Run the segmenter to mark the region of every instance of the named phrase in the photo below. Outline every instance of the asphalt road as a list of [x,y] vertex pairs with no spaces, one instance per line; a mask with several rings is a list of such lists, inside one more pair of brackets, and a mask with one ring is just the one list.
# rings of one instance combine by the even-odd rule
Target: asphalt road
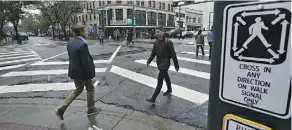
[[[208,96],[209,88],[210,61],[208,57],[208,46],[205,47],[205,56],[200,55],[197,57],[194,55],[195,49],[192,38],[184,41],[174,40],[175,46],[180,65],[180,71],[177,72],[172,68],[168,71],[172,82],[173,90],[172,96],[165,97],[160,94],[157,99],[155,106],[144,101],[152,95],[156,86],[158,73],[156,66],[155,59],[149,67],[146,66],[146,61],[150,54],[153,45],[148,43],[138,43],[131,46],[127,46],[122,42],[111,42],[100,45],[93,41],[89,41],[89,49],[95,63],[96,71],[96,90],[95,99],[107,104],[111,104],[148,113],[167,118],[194,126],[206,127],[207,121]],[[65,98],[74,88],[72,81],[67,75],[68,61],[68,57],[66,51],[67,42],[53,41],[45,37],[31,37],[27,44],[16,46],[13,45],[0,48],[0,98],[13,98],[17,97],[36,98],[40,97],[45,98]],[[86,93],[83,93],[77,98],[82,99],[86,99]],[[166,91],[165,85],[163,91]]]

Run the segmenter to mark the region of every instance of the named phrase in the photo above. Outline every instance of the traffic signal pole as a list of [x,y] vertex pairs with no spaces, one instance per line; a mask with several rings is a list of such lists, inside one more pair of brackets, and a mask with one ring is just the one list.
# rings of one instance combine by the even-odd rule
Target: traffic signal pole
[[[178,15],[179,19],[179,23],[178,24],[180,30],[181,28],[180,24],[181,20],[181,16],[180,18],[181,14],[181,6],[178,7],[179,11],[179,17]],[[181,36],[180,35],[180,37],[181,37]]]
[[132,12],[133,10],[132,14],[132,18],[133,30],[133,37],[136,38],[136,34],[135,25],[135,0],[133,0],[133,7]]
[[[212,53],[209,94],[208,117],[207,130],[291,130],[291,50],[291,1],[261,1],[256,2],[232,1],[215,1],[214,3]],[[270,46],[265,46],[267,42]],[[249,32],[250,28],[254,31]]]

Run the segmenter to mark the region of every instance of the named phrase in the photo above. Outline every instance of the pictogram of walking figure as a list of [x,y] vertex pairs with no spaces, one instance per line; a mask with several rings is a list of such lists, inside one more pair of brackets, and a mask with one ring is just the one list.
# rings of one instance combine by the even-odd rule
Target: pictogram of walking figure
[[266,30],[270,29],[269,28],[265,26],[263,21],[262,21],[261,17],[257,17],[255,20],[255,23],[250,26],[249,29],[249,33],[251,36],[247,39],[243,45],[243,46],[246,50],[248,48],[247,45],[256,37],[258,37],[264,45],[267,48],[271,46],[271,44],[268,44],[267,40],[266,39],[263,35],[262,33],[262,29]]

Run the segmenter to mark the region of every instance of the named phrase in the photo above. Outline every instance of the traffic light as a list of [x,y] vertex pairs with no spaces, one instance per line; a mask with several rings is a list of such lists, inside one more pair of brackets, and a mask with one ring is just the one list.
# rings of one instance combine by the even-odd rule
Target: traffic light
[[172,7],[178,7],[178,2],[173,2]]

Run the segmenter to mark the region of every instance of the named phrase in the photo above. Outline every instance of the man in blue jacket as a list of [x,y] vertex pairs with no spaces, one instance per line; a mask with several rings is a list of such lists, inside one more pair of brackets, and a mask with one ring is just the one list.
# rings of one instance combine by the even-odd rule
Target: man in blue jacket
[[76,36],[74,40],[73,40],[67,45],[67,49],[69,58],[69,67],[68,74],[70,78],[74,80],[75,85],[76,89],[68,96],[61,107],[55,110],[56,115],[62,120],[63,120],[63,115],[68,106],[81,94],[85,85],[87,92],[87,115],[91,115],[99,113],[102,110],[95,107],[94,96],[94,91],[95,89],[92,83],[92,80],[95,76],[95,68],[92,57],[91,56],[88,49],[87,41],[84,39],[86,34],[85,33],[85,29],[82,27],[77,27],[73,29]]

